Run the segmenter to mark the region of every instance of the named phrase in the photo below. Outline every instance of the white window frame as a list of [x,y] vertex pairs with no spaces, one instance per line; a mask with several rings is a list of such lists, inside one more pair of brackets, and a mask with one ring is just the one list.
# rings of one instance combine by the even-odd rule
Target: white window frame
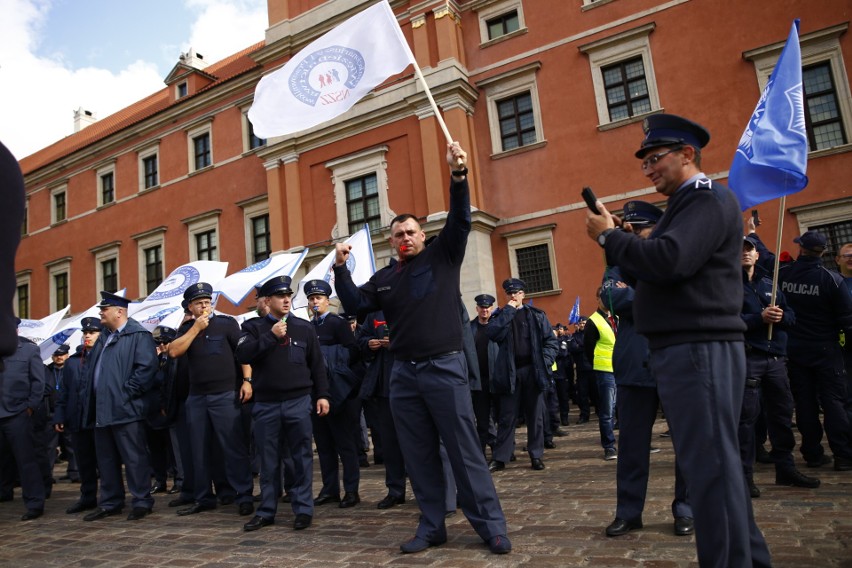
[[583,4],[581,9],[583,11],[597,7],[601,5],[607,4],[615,0],[583,0]]
[[529,228],[511,232],[503,235],[507,242],[510,265],[510,270],[512,277],[519,278],[519,272],[517,260],[517,250],[543,244],[547,245],[552,279],[552,288],[549,290],[525,294],[529,297],[543,296],[561,293],[561,289],[559,285],[558,272],[555,251],[553,231],[556,227],[555,223],[542,226]]
[[[846,145],[810,151],[808,157],[814,157],[852,148],[852,94],[839,40],[849,27],[848,22],[799,36],[799,40],[803,67],[828,61],[830,64],[837,94],[837,100],[847,141]],[[786,43],[786,39],[770,45],[744,52],[742,57],[753,62],[760,92],[764,89]]]
[[[477,87],[482,88],[485,92],[491,142],[491,157],[496,158],[538,148],[546,143],[543,130],[543,124],[536,77],[537,73],[542,64],[537,61],[484,80],[477,83]],[[536,142],[507,150],[503,150],[497,102],[520,94],[529,91],[533,107]]]
[[31,274],[30,270],[20,272],[16,276],[16,284],[13,305],[16,316],[22,317],[18,309],[19,303],[18,288],[25,285],[28,287],[27,308],[27,319],[29,319],[32,314],[32,297]]
[[247,115],[252,105],[247,105],[241,108],[242,122],[241,120],[242,128],[243,153],[256,152],[266,147],[268,143],[263,145],[256,148],[251,148],[250,144],[251,142],[250,138],[251,134],[251,125]]
[[109,260],[116,260],[117,290],[121,290],[121,278],[119,252],[121,241],[115,241],[94,248],[89,250],[94,254],[95,260],[96,282],[99,290],[105,290],[103,268],[102,263]]
[[67,273],[68,291],[68,305],[71,305],[72,291],[71,264],[71,257],[64,257],[45,264],[48,270],[49,286],[49,295],[50,313],[54,313],[57,311],[66,307],[57,305],[56,298],[56,286],[55,277],[60,274]]
[[[117,200],[117,182],[115,170],[116,170],[115,163],[113,162],[96,170],[97,202],[99,208],[108,205],[115,203]],[[103,176],[107,175],[112,173],[113,185],[113,201],[106,203],[103,200]]]
[[[213,144],[212,119],[209,119],[191,128],[186,131],[188,154],[188,170],[190,174],[201,171],[205,171],[213,167],[215,163]],[[194,144],[195,139],[205,134],[209,136],[210,160],[210,164],[200,168],[196,168]]]
[[[473,8],[477,13],[479,19],[480,43],[481,48],[495,44],[528,32],[524,17],[523,4],[522,0],[498,0],[490,2],[481,3]],[[512,11],[517,11],[519,29],[515,31],[499,36],[493,39],[489,38],[487,21],[488,21]]]
[[[68,188],[66,183],[50,190],[50,201],[51,221],[51,225],[68,221],[69,217],[69,209]],[[65,205],[64,218],[60,220],[57,217],[56,203],[55,198],[59,194],[65,194]]]
[[[145,148],[137,153],[138,157],[138,171],[139,169],[138,184],[139,192],[151,191],[161,186],[162,180],[162,175],[161,164],[159,160],[159,141],[156,144]],[[157,160],[157,183],[150,187],[145,187],[145,175],[144,160],[153,156],[155,156]]]
[[[185,80],[175,84],[175,100],[180,99],[185,97],[189,95],[188,82]],[[181,95],[181,90],[182,86],[185,92]]]
[[221,209],[216,209],[181,221],[187,226],[189,239],[190,261],[199,261],[196,235],[215,229],[216,239],[216,257],[208,260],[218,261],[221,257],[222,238],[219,228],[219,217],[222,211]]
[[381,227],[388,226],[396,214],[391,210],[388,197],[387,154],[389,147],[385,145],[379,146],[326,162],[325,167],[331,171],[331,180],[333,184],[336,215],[337,222],[332,230],[332,238],[336,239],[350,234],[346,195],[346,182],[353,179],[375,173],[377,177],[377,183],[380,213]]
[[243,208],[246,260],[248,266],[254,263],[254,256],[253,252],[254,237],[252,229],[252,219],[264,215],[269,215],[268,195],[263,195],[238,204]]
[[147,279],[145,250],[159,245],[161,249],[161,260],[163,264],[163,278],[165,279],[168,275],[166,257],[165,237],[166,227],[159,227],[131,237],[137,242],[138,276],[138,289],[141,297],[147,296],[151,291],[147,291]]
[[[605,130],[640,121],[647,116],[662,110],[659,95],[650,44],[650,35],[657,26],[653,22],[630,30],[580,46],[579,50],[588,56],[599,119],[598,130]],[[603,77],[602,68],[636,57],[642,57],[651,108],[649,112],[638,114],[627,118],[614,121],[610,120]]]
[[789,211],[795,215],[798,225],[800,235],[811,227],[836,223],[849,221],[852,217],[852,197],[847,197],[839,199],[790,208]]

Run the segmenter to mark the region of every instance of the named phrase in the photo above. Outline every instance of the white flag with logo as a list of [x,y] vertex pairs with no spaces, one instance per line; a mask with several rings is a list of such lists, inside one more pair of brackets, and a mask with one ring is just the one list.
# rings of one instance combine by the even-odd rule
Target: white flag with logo
[[310,44],[290,59],[284,67],[262,78],[257,87],[253,104],[248,114],[256,135],[262,138],[285,135],[307,129],[332,119],[348,110],[375,87],[391,76],[401,72],[415,60],[387,0],[382,1],[354,16]]
[[291,253],[275,255],[228,276],[214,288],[235,305],[239,306],[256,286],[265,282],[276,275],[286,275],[292,277],[298,269],[309,249],[305,248],[301,253]]
[[[351,236],[344,242],[352,247],[346,265],[356,286],[366,283],[376,271],[369,228],[366,226]],[[304,292],[304,284],[311,280],[325,280],[331,285],[332,289],[331,297],[336,297],[333,266],[336,252],[332,250],[321,262],[302,279],[292,301],[292,310],[308,306],[307,298]]]
[[70,306],[66,307],[39,320],[26,319],[22,319],[18,327],[18,335],[25,337],[38,344],[51,337]]

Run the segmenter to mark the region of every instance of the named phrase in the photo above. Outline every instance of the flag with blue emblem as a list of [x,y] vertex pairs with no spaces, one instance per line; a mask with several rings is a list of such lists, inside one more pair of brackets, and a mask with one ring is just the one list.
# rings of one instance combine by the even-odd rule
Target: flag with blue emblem
[[388,78],[403,71],[408,65],[414,62],[414,58],[388,2],[384,0],[347,20],[307,46],[294,56],[280,69],[262,78],[256,88],[254,101],[248,115],[256,135],[262,138],[282,136],[310,128],[328,121],[345,112],[374,88]]
[[570,312],[568,319],[569,324],[577,324],[580,320],[580,299],[579,294],[575,300],[574,304]]
[[275,255],[251,265],[236,273],[230,275],[222,280],[215,286],[215,290],[219,292],[233,304],[239,306],[256,286],[265,282],[274,276],[285,275],[292,277],[299,268],[309,249],[305,248],[301,253],[286,253]]
[[[83,318],[90,317],[99,318],[100,309],[96,303],[85,311],[73,317],[58,322],[52,336],[42,341],[39,345],[42,360],[49,363],[54,352],[60,345],[65,344],[69,345],[72,354],[82,342],[82,334],[81,327]],[[126,287],[115,292],[115,294],[122,297],[126,297]]]
[[801,55],[798,34],[799,19],[795,19],[785,46],[741,138],[730,169],[729,186],[738,198],[743,210],[772,199],[795,193],[806,187],[808,180],[806,175],[808,147],[805,118]]
[[38,344],[51,337],[60,323],[63,317],[68,310],[70,306],[66,307],[39,320],[27,319],[22,319],[18,327],[18,335],[25,337]]

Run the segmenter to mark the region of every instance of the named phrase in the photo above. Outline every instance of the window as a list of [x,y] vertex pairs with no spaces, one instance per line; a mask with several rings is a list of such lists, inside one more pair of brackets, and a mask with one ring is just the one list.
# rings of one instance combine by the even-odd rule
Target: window
[[377,176],[373,174],[345,181],[347,217],[349,224],[349,234],[353,234],[362,228],[366,222],[369,226],[371,231],[381,228],[381,220],[378,191]]
[[388,146],[379,146],[367,150],[327,162],[326,167],[331,171],[337,217],[337,222],[332,232],[332,238],[337,238],[351,234],[363,228],[367,222],[372,230],[387,226],[396,215],[390,208],[387,194],[388,186],[386,154],[388,150]]
[[579,50],[587,55],[589,60],[599,120],[599,129],[604,130],[640,120],[647,114],[661,109],[656,83],[650,48],[650,34],[655,28],[655,23],[650,23],[588,44],[580,45]]
[[59,307],[68,305],[69,295],[69,288],[68,273],[65,272],[53,275],[54,283],[55,304],[58,309],[62,309]]
[[188,93],[188,87],[186,82],[181,82],[183,83],[179,83],[176,87],[177,98],[181,98],[186,96]]
[[846,144],[847,141],[839,108],[837,92],[832,74],[830,62],[825,61],[809,66],[803,67],[803,79],[805,115],[809,147],[811,151],[824,149]]
[[188,150],[190,167],[188,172],[192,173],[203,169],[212,166],[213,162],[212,146],[212,118],[207,120],[195,126],[187,131]]
[[21,231],[21,237],[28,235],[28,200],[25,201]]
[[538,61],[476,83],[477,86],[484,89],[486,95],[493,156],[513,151],[536,148],[544,143],[543,128],[536,81],[536,74],[541,65]]
[[493,0],[489,3],[477,2],[482,8],[473,8],[477,13],[479,20],[481,46],[485,46],[500,42],[515,36],[526,33],[527,29],[525,25],[522,0]]
[[16,310],[16,314],[19,318],[26,319],[30,319],[30,270],[23,273],[16,275],[16,289],[14,303]]
[[196,244],[196,252],[197,260],[217,260],[218,258],[216,240],[216,230],[210,230],[195,234]]
[[219,260],[218,241],[218,218],[222,211],[221,209],[216,209],[181,221],[187,225],[189,236],[190,261],[203,260]]
[[251,219],[252,247],[252,264],[256,263],[269,258],[271,251],[271,247],[269,223],[269,215],[265,214]]
[[847,220],[838,222],[823,224],[824,225],[809,226],[807,230],[816,230],[826,236],[827,240],[827,249],[823,256],[824,266],[829,269],[839,272],[839,268],[835,260],[841,247],[845,244],[852,243],[852,220]]
[[109,292],[117,292],[118,286],[117,259],[113,258],[101,262],[102,286],[102,290]]
[[527,295],[541,295],[547,293],[559,292],[558,280],[556,272],[556,264],[552,232],[556,225],[549,225],[521,230],[505,234],[509,248],[510,268],[512,276],[522,279],[525,283]]
[[163,257],[161,245],[155,245],[144,249],[143,248],[144,265],[145,295],[151,294],[163,280]]
[[67,192],[65,186],[55,189],[51,193],[51,199],[52,203],[51,214],[51,223],[54,224],[67,220],[66,199]]
[[606,95],[609,118],[612,122],[652,111],[650,101],[642,57],[638,57],[601,68]]
[[518,30],[520,27],[518,12],[514,9],[513,11],[503,14],[495,18],[489,19],[486,23],[488,30],[488,39],[494,39]]
[[[839,38],[848,31],[847,22],[832,27],[801,35],[800,39],[806,127],[810,153],[847,146],[852,138],[852,98]],[[759,90],[763,90],[777,62],[787,37],[779,42],[744,52],[742,57],[753,62],[758,81]]]
[[98,206],[100,207],[115,202],[115,164],[107,165],[96,170],[98,190]]
[[152,189],[158,186],[160,182],[159,177],[159,171],[158,156],[159,144],[139,152],[139,187],[141,191]]
[[266,146],[267,140],[259,137],[255,135],[253,125],[247,115],[251,105],[246,106],[241,108],[242,116],[243,146],[243,152],[247,152]]
[[119,288],[119,248],[122,241],[114,241],[89,249],[95,255],[96,278],[95,282],[99,289],[110,292],[116,292]]
[[139,285],[140,295],[146,296],[152,293],[163,280],[163,275],[165,263],[165,227],[159,227],[131,236],[137,242],[137,250]]
[[194,169],[197,170],[204,168],[212,164],[211,160],[210,137],[209,132],[193,138],[194,158]]
[[50,311],[51,313],[61,310],[70,304],[70,267],[71,257],[65,257],[47,262],[50,300]]

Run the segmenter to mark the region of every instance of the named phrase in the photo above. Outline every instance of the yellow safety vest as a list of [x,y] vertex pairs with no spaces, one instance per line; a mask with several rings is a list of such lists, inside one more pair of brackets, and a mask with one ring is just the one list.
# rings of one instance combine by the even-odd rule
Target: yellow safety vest
[[596,311],[588,318],[594,322],[599,333],[599,337],[594,350],[594,354],[593,369],[596,371],[613,372],[612,356],[616,337],[610,325],[600,313]]

